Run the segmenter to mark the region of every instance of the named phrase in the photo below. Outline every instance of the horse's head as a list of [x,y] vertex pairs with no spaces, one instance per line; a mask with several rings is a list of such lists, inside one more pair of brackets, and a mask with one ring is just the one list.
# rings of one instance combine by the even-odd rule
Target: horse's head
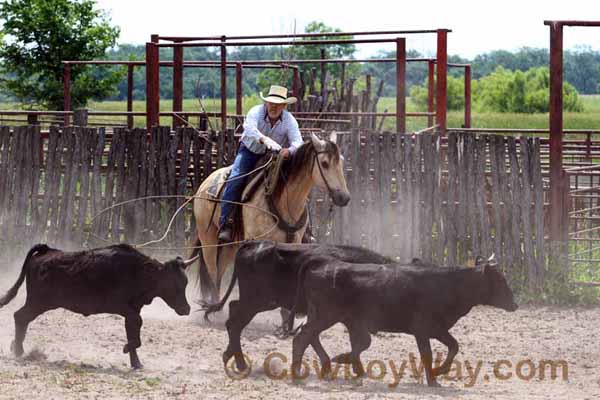
[[343,157],[340,153],[339,148],[336,143],[336,133],[332,132],[327,140],[322,140],[312,133],[311,137],[311,141],[315,151],[315,157],[312,169],[312,176],[313,180],[317,186],[327,190],[334,204],[342,207],[347,205],[350,200],[350,196],[344,175]]

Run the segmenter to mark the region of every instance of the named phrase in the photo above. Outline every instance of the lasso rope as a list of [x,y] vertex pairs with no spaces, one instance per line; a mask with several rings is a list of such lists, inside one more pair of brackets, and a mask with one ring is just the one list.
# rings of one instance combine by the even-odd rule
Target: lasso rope
[[[166,238],[177,216],[193,199],[198,198],[209,201],[215,202],[215,201],[241,205],[242,207],[247,206],[261,211],[272,216],[275,222],[271,228],[264,233],[252,239],[260,239],[268,235],[276,228],[279,222],[279,217],[273,213],[266,209],[246,203],[211,198],[202,196],[170,195],[154,195],[131,199],[113,205],[102,210],[91,219],[88,235],[88,242],[90,237],[107,243],[111,243],[111,241],[95,235],[92,228],[96,219],[105,213],[115,208],[120,207],[138,201],[163,198],[186,198],[186,200],[174,213],[163,235],[158,239],[153,240],[140,244],[132,244],[133,247],[138,248],[146,247],[152,244],[161,242]],[[245,240],[219,244],[187,247],[171,247],[167,248],[151,247],[155,250],[186,250],[202,248],[230,246],[240,244],[250,239]],[[260,170],[268,167],[273,161],[274,156],[271,153],[269,160],[264,164],[247,173],[218,182],[217,184],[225,183],[246,177]]]
[[154,196],[148,196],[132,199],[115,204],[100,211],[92,220],[90,224],[90,229],[89,236],[104,242],[111,243],[111,241],[98,236],[92,233],[92,227],[95,219],[114,208],[138,201],[162,198],[187,198],[187,200],[175,213],[172,217],[168,227],[164,235],[159,239],[140,244],[131,244],[132,247],[139,248],[145,247],[153,243],[157,243],[165,239],[176,216],[192,199],[199,198],[203,200],[225,202],[250,207],[264,212],[272,216],[276,221],[270,229],[263,233],[251,239],[245,239],[240,241],[211,245],[180,247],[152,247],[153,250],[188,250],[201,248],[220,247],[241,244],[248,240],[254,240],[259,239],[268,235],[276,228],[279,218],[268,210],[251,204],[219,199],[219,200],[202,196],[170,195],[158,195]]

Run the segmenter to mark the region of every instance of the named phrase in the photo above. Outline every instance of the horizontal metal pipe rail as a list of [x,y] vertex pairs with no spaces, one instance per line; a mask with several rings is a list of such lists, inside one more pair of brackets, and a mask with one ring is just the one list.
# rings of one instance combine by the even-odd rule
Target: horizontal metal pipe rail
[[[201,36],[197,37],[191,36],[187,37],[169,36],[158,36],[159,41],[160,40],[179,42],[209,40],[244,40],[267,39],[275,39],[280,38],[284,39],[291,38],[329,37],[357,36],[361,36],[411,34],[418,34],[437,33],[439,29],[430,30],[404,30],[382,31],[367,31],[345,32],[302,33],[298,34],[258,35],[228,36]],[[453,32],[449,29],[444,28],[440,29],[447,32]]]
[[[285,68],[298,69],[298,67],[294,65],[290,65],[288,62],[282,61],[276,63],[270,62],[256,62],[248,63],[241,60],[233,62],[231,61],[226,63],[226,68],[236,68],[238,64],[242,64],[243,68],[258,69],[264,68],[271,69],[278,69]],[[63,64],[68,65],[122,65],[143,66],[147,65],[146,61],[123,61],[101,60],[89,60],[85,61],[62,61]],[[221,68],[221,63],[217,61],[183,61],[182,66],[184,67]],[[175,63],[171,61],[160,61],[158,66],[165,67],[173,67]]]
[[343,44],[363,44],[386,43],[396,43],[396,38],[391,38],[387,39],[359,39],[337,40],[320,40],[298,41],[289,41],[249,42],[205,42],[183,43],[153,43],[153,45],[160,48],[189,47],[219,47],[223,46],[228,47],[268,46],[274,46],[278,45],[291,46],[309,45],[313,46],[318,45]]

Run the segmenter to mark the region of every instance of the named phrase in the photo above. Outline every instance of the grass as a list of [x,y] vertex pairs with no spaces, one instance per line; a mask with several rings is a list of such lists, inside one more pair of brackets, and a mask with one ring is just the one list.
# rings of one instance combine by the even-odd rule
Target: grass
[[[532,114],[480,112],[473,110],[471,127],[493,128],[548,129],[549,117],[547,113]],[[564,129],[600,129],[600,95],[581,95],[584,106],[584,112],[578,113],[564,112],[563,121]],[[88,108],[93,111],[126,111],[126,101],[109,101],[97,102],[93,101],[88,104]],[[453,128],[460,128],[464,122],[464,114],[462,110],[448,112],[447,119],[447,126]],[[407,131],[414,131],[426,127],[427,121],[424,117],[408,117],[407,122]],[[395,98],[381,98],[378,104],[378,111],[382,112],[387,109],[389,113],[395,111]],[[183,110],[189,112],[200,112],[201,108],[198,99],[186,99],[183,103]],[[207,112],[220,112],[220,99],[204,99],[203,104]],[[244,114],[253,106],[262,102],[257,96],[246,96],[243,100],[243,110]],[[108,124],[118,121],[125,124],[126,118],[104,117],[94,117],[93,122],[104,122]],[[172,111],[172,100],[160,100],[160,111]],[[146,101],[134,101],[133,106],[134,111],[145,112]],[[0,110],[19,109],[19,105],[12,103],[0,103]],[[228,114],[235,114],[235,99],[229,99],[227,104]],[[384,129],[394,130],[395,125],[393,118],[388,118],[384,123]],[[407,101],[407,112],[419,111],[409,97]],[[135,125],[141,127],[145,125],[145,117],[134,117]],[[161,124],[170,125],[171,117],[161,117]],[[192,117],[191,122],[197,126],[197,119]]]
[[[549,126],[549,117],[548,113],[529,114],[519,113],[480,112],[472,110],[471,126],[481,128],[547,129]],[[584,106],[584,112],[579,113],[567,112],[563,114],[563,124],[565,129],[600,129],[600,95],[581,95]],[[462,111],[449,111],[447,115],[447,126],[451,128],[460,128],[464,123],[464,112]],[[407,127],[409,131],[412,131],[424,128],[426,124],[426,120],[422,118],[416,118],[412,117],[407,119]],[[378,110],[381,111],[387,109],[392,112],[395,110],[395,98],[383,98],[378,105]],[[409,100],[407,103],[407,112],[418,111],[413,103]],[[385,124],[386,128],[392,129],[393,121],[389,120],[389,124]]]

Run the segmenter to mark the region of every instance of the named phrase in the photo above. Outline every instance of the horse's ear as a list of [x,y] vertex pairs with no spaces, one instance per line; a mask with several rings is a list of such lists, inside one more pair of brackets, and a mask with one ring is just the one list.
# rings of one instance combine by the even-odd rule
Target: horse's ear
[[334,142],[332,143],[336,143],[337,137],[337,133],[336,131],[332,131],[329,136],[329,141]]
[[311,140],[315,149],[318,151],[323,151],[325,147],[325,142],[320,139],[313,133],[311,133]]

